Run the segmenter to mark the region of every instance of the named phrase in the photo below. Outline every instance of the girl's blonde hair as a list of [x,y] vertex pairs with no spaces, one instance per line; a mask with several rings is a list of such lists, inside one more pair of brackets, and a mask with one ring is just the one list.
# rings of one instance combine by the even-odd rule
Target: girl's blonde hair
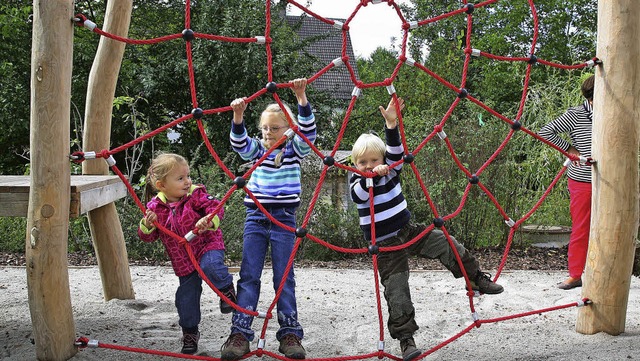
[[[260,119],[259,126],[262,127],[262,123],[265,115],[270,113],[276,115],[282,119],[287,125],[289,124],[286,117],[284,113],[280,107],[278,103],[273,103],[268,105],[262,113]],[[293,114],[290,108],[287,104],[283,103],[284,108],[295,125],[297,125],[297,118]],[[282,158],[284,154],[284,151],[280,151],[276,156],[275,161],[275,166],[280,167],[282,163]]]
[[352,152],[351,156],[354,164],[357,163],[358,159],[365,153],[371,151],[379,153],[383,158],[386,150],[386,145],[382,139],[376,135],[368,133],[366,133],[359,136],[352,148]]
[[154,184],[159,180],[164,180],[167,175],[177,166],[185,165],[189,166],[187,160],[183,157],[177,154],[171,153],[161,153],[153,159],[146,175],[144,193],[144,200],[146,204],[148,202],[157,194],[158,190]]

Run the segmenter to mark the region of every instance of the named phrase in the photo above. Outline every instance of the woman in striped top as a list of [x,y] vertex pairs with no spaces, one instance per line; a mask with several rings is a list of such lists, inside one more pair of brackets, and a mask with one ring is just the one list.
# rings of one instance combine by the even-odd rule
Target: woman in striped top
[[[565,281],[558,283],[558,287],[566,290],[582,286],[581,276],[585,265],[589,240],[591,209],[591,165],[582,164],[578,161],[574,161],[569,165],[567,174],[568,178],[568,187],[570,195],[570,210],[572,222],[572,228],[568,250],[568,264],[569,276]],[[580,156],[587,158],[591,157],[592,122],[593,106],[594,76],[590,75],[582,84],[581,89],[582,94],[586,99],[582,105],[570,108],[561,116],[542,127],[538,134],[545,139],[551,142],[571,155]],[[557,134],[568,133],[571,143]]]
[[[300,162],[311,152],[311,148],[302,137],[289,130],[290,125],[282,109],[276,104],[269,105],[262,113],[259,124],[262,134],[262,140],[248,137],[242,116],[247,106],[243,99],[236,99],[231,104],[233,119],[230,137],[232,148],[245,160],[257,161],[268,151],[273,150],[252,173],[246,187],[264,207],[272,217],[288,227],[296,228],[296,210],[300,203]],[[261,278],[267,251],[270,246],[274,286],[277,293],[294,246],[295,234],[272,222],[247,194],[244,200],[246,208],[242,260],[237,288],[237,304],[248,310],[256,310],[259,299]],[[280,343],[280,350],[287,358],[304,359],[306,353],[301,344],[303,330],[298,320],[293,267],[285,279],[285,283],[277,303],[277,316],[280,327],[275,336]],[[235,310],[232,319],[231,334],[220,351],[223,360],[236,360],[250,352],[248,343],[255,337],[252,328],[253,316]],[[315,118],[306,96],[307,79],[302,78],[291,81],[298,103],[297,125],[300,131],[309,142],[314,143],[316,136]],[[289,138],[286,142],[274,149],[274,145],[285,136]],[[294,117],[290,109],[284,108],[293,122]]]

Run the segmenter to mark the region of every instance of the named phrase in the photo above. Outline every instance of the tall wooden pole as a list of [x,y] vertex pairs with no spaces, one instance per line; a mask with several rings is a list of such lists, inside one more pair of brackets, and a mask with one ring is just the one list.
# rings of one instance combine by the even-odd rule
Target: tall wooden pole
[[577,332],[588,334],[603,332],[614,335],[624,332],[627,307],[635,247],[634,242],[638,230],[639,198],[638,154],[640,142],[640,0],[611,0],[598,2],[598,36],[597,55],[604,63],[596,72],[592,155],[597,162],[593,170],[593,190],[590,240],[582,296],[593,300],[593,305],[579,309],[576,327]]
[[[125,44],[102,36],[89,77],[87,94],[83,140],[83,149],[91,151],[99,151],[110,148],[111,120],[114,94],[125,46]],[[102,281],[105,299],[134,299],[135,295],[132,285],[124,236],[115,205],[111,203],[87,213]],[[132,0],[113,0],[107,2],[104,26],[104,31],[126,37],[129,27],[132,8]],[[108,166],[105,161],[101,160],[83,162],[83,174],[94,175],[108,175]]]
[[67,262],[67,247],[70,198],[70,170],[69,159],[71,79],[73,44],[73,0],[51,0],[45,1],[33,0],[33,23],[31,69],[30,160],[31,164],[31,174],[27,220],[26,255],[28,296],[37,360],[67,360],[77,352],[74,346],[75,330],[70,298]]

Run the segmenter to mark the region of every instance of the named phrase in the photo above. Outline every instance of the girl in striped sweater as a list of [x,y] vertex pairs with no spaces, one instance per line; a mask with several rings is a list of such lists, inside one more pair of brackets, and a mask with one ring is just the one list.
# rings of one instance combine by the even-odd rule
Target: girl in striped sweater
[[[293,132],[283,110],[276,104],[269,105],[262,113],[259,126],[262,134],[262,140],[249,138],[243,118],[247,105],[243,99],[236,99],[231,104],[233,119],[230,137],[232,148],[245,160],[257,161],[281,139],[286,136],[288,140],[273,150],[252,173],[246,187],[255,197],[271,216],[288,227],[296,228],[296,211],[300,203],[300,163],[311,151],[311,147],[300,136]],[[244,200],[246,208],[246,218],[244,228],[243,253],[239,280],[237,284],[237,304],[246,309],[255,311],[259,300],[260,282],[267,251],[270,246],[274,286],[276,293],[281,282],[285,283],[277,303],[277,314],[280,327],[275,336],[280,343],[279,351],[289,358],[304,360],[306,353],[301,344],[303,330],[298,320],[293,267],[284,280],[283,278],[295,241],[295,234],[274,222],[258,208],[254,201],[247,195]],[[255,337],[252,328],[253,316],[237,311],[233,313],[231,334],[220,351],[223,360],[236,360],[250,352],[249,343]],[[316,139],[315,119],[306,96],[307,79],[301,78],[292,81],[292,89],[296,96],[298,104],[297,126],[300,131],[312,144]],[[285,106],[290,119],[295,120],[291,110]]]

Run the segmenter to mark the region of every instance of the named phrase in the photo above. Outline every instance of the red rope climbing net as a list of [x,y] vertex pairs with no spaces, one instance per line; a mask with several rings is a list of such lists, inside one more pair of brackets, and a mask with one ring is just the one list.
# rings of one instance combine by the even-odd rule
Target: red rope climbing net
[[[528,57],[507,57],[487,53],[471,47],[471,39],[474,9],[489,6],[498,0],[488,0],[474,5],[464,0],[461,8],[435,17],[413,22],[407,21],[395,0],[360,0],[344,23],[320,16],[293,0],[286,1],[315,19],[342,31],[341,57],[335,59],[307,79],[310,84],[337,66],[346,66],[354,89],[334,146],[329,155],[325,155],[310,142],[288,118],[291,129],[307,143],[324,164],[316,188],[300,225],[295,228],[284,225],[270,215],[251,192],[244,187],[246,181],[261,162],[287,139],[285,135],[241,177],[236,177],[215,151],[208,137],[202,120],[205,116],[232,111],[230,106],[202,110],[198,105],[192,50],[192,41],[196,39],[225,42],[252,43],[264,47],[267,57],[267,86],[246,97],[245,101],[249,103],[262,96],[270,96],[283,107],[276,90],[291,87],[290,82],[277,83],[273,77],[271,26],[271,1],[266,0],[265,33],[259,36],[240,38],[198,33],[190,29],[190,1],[186,0],[185,15],[185,30],[181,33],[143,40],[130,39],[105,32],[83,15],[76,15],[75,23],[103,36],[131,45],[149,45],[181,38],[185,40],[191,98],[193,109],[191,113],[174,120],[127,143],[108,150],[76,152],[70,156],[76,162],[98,158],[105,159],[113,172],[120,177],[143,215],[145,208],[127,179],[118,168],[112,155],[123,151],[185,122],[195,121],[205,146],[220,168],[234,183],[221,199],[219,207],[223,207],[237,189],[244,191],[271,221],[295,234],[296,240],[284,277],[291,271],[298,248],[305,237],[337,252],[356,254],[371,253],[379,332],[378,348],[367,354],[327,358],[321,360],[352,360],[387,357],[396,360],[402,359],[384,351],[384,324],[378,277],[377,252],[371,252],[371,248],[347,248],[334,245],[306,231],[329,169],[335,167],[352,172],[358,172],[354,167],[334,161],[335,154],[346,131],[350,116],[361,92],[364,88],[385,87],[392,97],[398,98],[393,84],[402,66],[411,66],[427,74],[457,95],[441,120],[412,152],[407,143],[403,118],[399,111],[399,129],[406,156],[400,161],[409,165],[435,218],[433,223],[422,234],[439,228],[444,232],[461,266],[460,257],[444,224],[460,213],[473,186],[478,186],[491,201],[509,228],[508,241],[494,280],[498,279],[505,265],[515,232],[539,207],[566,170],[568,162],[561,168],[538,202],[519,219],[513,220],[501,206],[489,189],[480,180],[480,176],[507,145],[517,131],[521,131],[556,149],[571,161],[590,162],[569,154],[525,127],[520,121],[525,104],[532,67],[537,63],[552,67],[570,70],[593,66],[600,61],[596,58],[574,65],[564,65],[540,59],[535,56],[538,34],[538,17],[533,0],[528,0],[533,20],[533,35]],[[358,79],[348,57],[347,44],[349,24],[362,7],[383,2],[395,11],[402,22],[403,35],[400,55],[391,75],[382,81],[366,84]],[[466,16],[467,26],[461,84],[456,86],[408,56],[406,52],[408,37],[411,30],[443,19]],[[510,129],[501,144],[489,158],[475,171],[468,169],[458,157],[444,129],[455,109],[462,101],[470,101],[508,125]],[[516,117],[511,119],[496,111],[471,95],[465,88],[469,63],[473,57],[483,57],[494,60],[527,63],[521,96]],[[443,140],[456,165],[470,181],[465,188],[458,208],[451,214],[441,215],[431,197],[413,160],[431,140],[437,138]],[[468,275],[464,274],[467,285],[470,311],[473,316],[472,322],[458,333],[423,353],[419,358],[424,358],[481,325],[572,307],[582,306],[590,302],[586,299],[563,305],[490,319],[482,319],[477,315]],[[187,355],[101,343],[81,336],[76,342],[77,347],[99,347],[168,356],[204,360],[218,360],[212,357]],[[185,235],[177,235],[161,225],[155,224],[161,231],[170,234],[184,246],[199,274],[217,295],[227,302],[232,303],[207,278],[198,265],[188,241],[197,234],[197,228]],[[265,318],[260,337],[262,341],[285,282],[281,283],[266,312],[251,311],[232,304],[237,311]],[[258,348],[248,355],[267,356],[283,359],[281,355],[265,350],[260,342]],[[378,252],[394,251],[411,245],[419,240],[419,236],[406,244],[393,247],[379,247]],[[375,247],[375,235],[371,243]],[[368,177],[372,174],[361,174]]]

